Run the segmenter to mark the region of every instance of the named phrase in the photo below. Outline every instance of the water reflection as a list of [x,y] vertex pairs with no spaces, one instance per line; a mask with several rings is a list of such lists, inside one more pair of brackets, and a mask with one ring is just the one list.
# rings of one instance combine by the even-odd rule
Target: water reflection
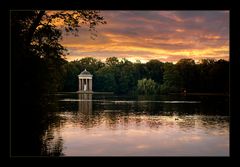
[[[123,155],[132,156],[142,155],[147,156],[182,156],[186,155],[195,156],[229,156],[229,118],[225,111],[218,112],[214,111],[209,111],[211,107],[203,102],[199,103],[160,103],[152,101],[176,101],[176,99],[157,99],[146,97],[138,97],[134,99],[123,97],[117,97],[97,96],[90,94],[79,94],[77,96],[69,97],[63,96],[58,102],[58,111],[48,116],[53,118],[50,122],[49,126],[42,138],[45,146],[45,154],[49,155],[84,156],[92,155],[109,156],[119,156]],[[198,101],[201,99],[192,99],[189,101]],[[180,99],[184,101],[189,99]]]
[[[72,122],[66,122],[66,125],[61,130],[65,140],[65,148],[63,151],[65,155],[75,156],[88,155],[96,156],[97,155],[117,155],[115,156],[123,155],[127,155],[131,156],[138,155],[151,156],[149,155],[160,156],[177,156],[182,155],[216,156],[229,155],[228,149],[229,145],[228,140],[228,127],[223,131],[217,128],[219,125],[217,121],[215,122],[213,127],[209,127],[201,122],[201,118],[196,117],[188,118],[188,121],[183,118],[182,124],[170,117],[166,116],[158,116],[154,118],[147,116],[134,116],[122,117],[118,116],[113,120],[106,117],[102,117],[102,123],[89,129],[81,128],[73,125]],[[225,127],[228,123],[227,120],[224,121]],[[184,123],[189,121],[189,118],[191,123],[184,124]],[[127,118],[127,123],[124,119]]]
[[92,94],[88,93],[90,94],[80,94],[82,93],[78,94],[78,101],[79,99],[78,106],[79,107],[78,110],[79,112],[91,115],[92,113]]

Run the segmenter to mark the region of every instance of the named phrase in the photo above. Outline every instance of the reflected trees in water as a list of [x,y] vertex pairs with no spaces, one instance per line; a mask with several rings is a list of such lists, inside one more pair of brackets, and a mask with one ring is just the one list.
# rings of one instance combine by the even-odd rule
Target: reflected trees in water
[[[193,131],[191,130],[200,128],[202,133],[208,133],[211,135],[221,132],[224,136],[227,133],[229,120],[228,117],[221,117],[228,114],[228,112],[223,112],[224,114],[216,116],[212,113],[203,113],[209,111],[204,109],[208,105],[201,103],[186,104],[174,103],[165,103],[155,102],[153,101],[173,100],[175,99],[156,97],[134,97],[134,99],[121,97],[105,97],[89,94],[76,94],[72,96],[61,96],[52,95],[46,98],[47,104],[42,108],[41,123],[37,126],[32,126],[28,132],[34,132],[36,142],[30,145],[26,143],[34,139],[32,138],[28,140],[25,138],[26,147],[30,147],[34,146],[33,150],[36,152],[31,155],[56,156],[65,156],[66,144],[63,134],[63,130],[68,128],[78,130],[75,128],[78,128],[79,133],[90,133],[93,131],[99,135],[103,135],[106,133],[113,133],[112,135],[121,133],[127,135],[128,135],[127,130],[132,129],[139,131],[146,129],[148,129],[154,133],[165,133],[164,129],[168,128],[172,129],[166,134],[171,136],[170,132],[180,134],[189,133],[189,130],[196,136],[199,131]],[[70,98],[70,101],[63,101],[60,99]]]

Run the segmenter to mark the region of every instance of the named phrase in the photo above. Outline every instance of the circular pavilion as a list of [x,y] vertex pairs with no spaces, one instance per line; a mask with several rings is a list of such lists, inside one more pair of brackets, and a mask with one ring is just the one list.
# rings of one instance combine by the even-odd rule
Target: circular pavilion
[[91,93],[92,91],[92,79],[93,75],[85,69],[85,70],[81,72],[78,76],[79,80],[79,91],[77,92],[87,93]]

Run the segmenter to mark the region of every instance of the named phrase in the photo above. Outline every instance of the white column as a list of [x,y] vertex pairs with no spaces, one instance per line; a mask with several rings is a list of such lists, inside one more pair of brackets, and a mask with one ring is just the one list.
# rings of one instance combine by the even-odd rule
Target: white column
[[90,91],[90,80],[88,78],[88,91]]
[[90,79],[88,79],[88,91],[90,91]]
[[81,79],[79,79],[79,91],[81,91]]
[[83,84],[83,79],[81,79],[81,91],[83,91],[83,87],[84,83]]
[[87,92],[88,90],[88,79],[86,79],[87,83],[86,81],[87,88]]
[[81,78],[79,79],[80,85],[79,91],[81,91],[82,83]]
[[89,91],[92,91],[92,79],[90,79],[89,82]]
[[83,79],[81,77],[81,92],[83,89]]
[[82,90],[84,91],[85,79],[83,79],[83,89]]

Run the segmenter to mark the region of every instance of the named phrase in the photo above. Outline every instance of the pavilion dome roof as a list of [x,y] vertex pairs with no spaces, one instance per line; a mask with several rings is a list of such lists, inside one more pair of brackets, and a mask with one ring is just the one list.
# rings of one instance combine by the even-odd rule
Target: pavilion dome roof
[[89,73],[86,69],[79,74],[81,75],[91,75],[90,71]]

